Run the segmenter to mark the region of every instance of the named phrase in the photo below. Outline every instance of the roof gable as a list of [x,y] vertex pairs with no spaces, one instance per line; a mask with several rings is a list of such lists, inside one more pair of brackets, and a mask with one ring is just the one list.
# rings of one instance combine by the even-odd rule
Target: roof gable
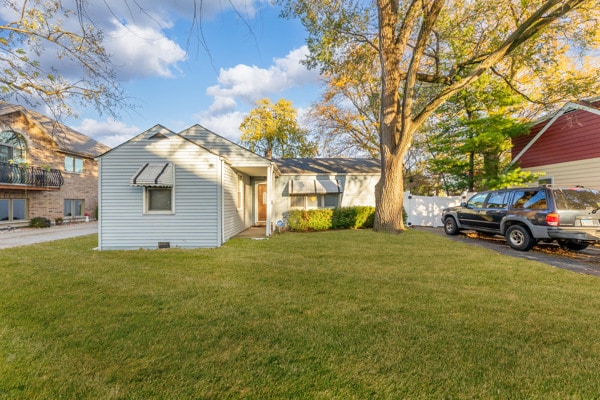
[[207,129],[197,124],[178,133],[178,135],[202,147],[215,154],[227,159],[232,166],[257,165],[269,166],[271,161]]
[[144,140],[155,140],[168,139],[176,134],[164,126],[157,124],[151,128],[139,134],[115,147],[105,152],[99,156],[100,158],[106,155],[111,153],[116,150],[127,146],[131,143],[138,142]]
[[21,106],[4,103],[0,105],[0,115],[8,115],[14,113],[20,113],[29,121],[35,125],[56,143],[59,149],[64,152],[93,158],[109,150],[109,147],[81,133],[76,131],[61,123],[35,111],[29,110]]
[[[559,122],[563,122],[566,118],[570,118],[570,113],[581,112],[592,114],[592,118],[600,117],[600,102],[593,103],[579,102],[568,102],[550,117],[537,123],[531,128],[532,134],[528,136],[517,137],[512,140],[513,144],[513,158],[510,164],[511,166],[523,158],[527,151],[549,131],[554,131],[553,125],[560,125]],[[574,129],[569,129],[563,133],[567,134]],[[571,140],[571,138],[565,138],[565,140]]]

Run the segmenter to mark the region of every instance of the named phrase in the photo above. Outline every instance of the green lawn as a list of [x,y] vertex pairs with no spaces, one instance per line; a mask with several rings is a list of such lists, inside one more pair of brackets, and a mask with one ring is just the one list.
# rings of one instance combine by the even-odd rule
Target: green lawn
[[234,239],[220,249],[111,252],[95,252],[96,235],[14,249],[0,250],[0,399],[17,399],[381,399],[416,398],[581,399],[597,398],[600,391],[600,278],[581,275],[526,260],[508,257],[414,229],[398,236],[356,231],[280,235],[267,240]]

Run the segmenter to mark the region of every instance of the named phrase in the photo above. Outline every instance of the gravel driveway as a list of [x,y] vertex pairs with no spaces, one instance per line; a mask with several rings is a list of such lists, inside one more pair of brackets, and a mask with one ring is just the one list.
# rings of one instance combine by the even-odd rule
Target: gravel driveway
[[484,247],[505,255],[533,260],[548,264],[556,267],[584,274],[600,276],[600,247],[596,246],[590,246],[589,248],[579,252],[574,252],[562,250],[558,245],[541,243],[528,252],[521,252],[510,248],[503,238],[499,236],[493,237],[487,237],[471,231],[463,231],[458,235],[454,236],[446,235],[442,228],[414,227],[416,229],[445,237],[449,239],[477,246]]
[[67,224],[57,226],[53,226],[49,228],[20,228],[0,230],[0,249],[23,246],[38,243],[45,242],[98,233],[98,229],[97,222],[86,222]]

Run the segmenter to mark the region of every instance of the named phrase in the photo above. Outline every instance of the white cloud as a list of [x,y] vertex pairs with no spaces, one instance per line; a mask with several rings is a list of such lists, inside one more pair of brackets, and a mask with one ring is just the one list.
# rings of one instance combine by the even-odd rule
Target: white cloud
[[140,129],[134,126],[126,126],[123,122],[112,119],[108,119],[105,121],[99,121],[91,119],[83,119],[79,126],[72,128],[112,148],[130,139],[141,132]]
[[124,80],[154,76],[167,77],[173,77],[173,69],[179,63],[186,60],[186,52],[178,44],[164,36],[163,32],[151,27],[141,27],[132,25],[124,26],[117,23],[115,30],[105,35],[105,46],[112,59],[113,63],[117,69],[120,79]]
[[206,111],[197,114],[196,116],[200,125],[236,143],[239,142],[240,136],[239,127],[245,116],[245,113],[238,111],[222,114],[216,114]]
[[259,99],[282,92],[293,87],[298,87],[312,83],[317,83],[319,79],[318,71],[310,70],[300,63],[308,51],[307,46],[303,46],[290,52],[286,57],[274,59],[273,65],[266,69],[242,64],[228,69],[221,69],[218,79],[218,84],[208,88],[206,92],[209,96],[215,97],[214,107],[218,109],[218,103],[224,103],[226,98],[234,101],[238,98],[248,103],[253,103]]
[[238,99],[245,104],[246,108],[253,106],[256,100],[280,94],[289,89],[319,83],[319,75],[317,71],[308,70],[301,62],[305,57],[308,51],[306,45],[289,52],[285,57],[274,59],[272,65],[267,68],[262,68],[241,64],[228,69],[221,69],[218,79],[218,84],[207,88],[206,93],[214,98],[213,102],[209,108],[195,116],[200,124],[226,137],[235,142],[239,141],[240,134],[239,126],[247,113],[239,110]]

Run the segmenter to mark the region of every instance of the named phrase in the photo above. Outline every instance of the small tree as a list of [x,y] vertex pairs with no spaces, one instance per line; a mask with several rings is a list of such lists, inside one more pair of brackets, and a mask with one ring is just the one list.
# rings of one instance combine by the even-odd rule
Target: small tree
[[244,119],[240,126],[241,134],[241,144],[247,147],[252,151],[270,158],[310,157],[317,153],[316,145],[308,139],[308,133],[299,127],[296,118],[298,113],[289,100],[281,99],[274,105],[268,98],[257,101],[256,106]]

